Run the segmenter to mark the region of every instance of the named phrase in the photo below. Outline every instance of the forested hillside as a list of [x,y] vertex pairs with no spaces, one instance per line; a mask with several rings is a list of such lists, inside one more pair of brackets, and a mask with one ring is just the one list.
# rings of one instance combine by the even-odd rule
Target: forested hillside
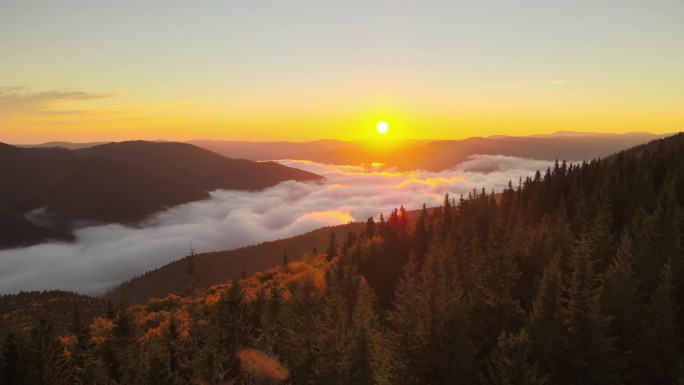
[[684,135],[680,134],[600,160],[576,164],[560,162],[530,178],[513,182],[503,192],[475,191],[463,197],[446,196],[441,208],[423,212],[413,226],[401,207],[379,221],[368,220],[364,229],[343,239],[331,239],[326,249],[297,261],[204,290],[197,290],[193,257],[187,260],[186,293],[132,307],[120,306],[116,312],[87,324],[74,317],[70,333],[57,334],[49,323],[36,320],[31,330],[17,329],[4,340],[0,376],[1,383],[168,384],[573,384],[676,384],[684,382],[682,329],[684,320],[684,263],[682,215],[684,204]]
[[[320,228],[310,232],[293,237],[267,242],[235,249],[197,254],[193,258],[197,289],[206,289],[213,285],[246,275],[251,275],[257,272],[279,265],[285,260],[292,262],[302,259],[313,250],[324,250],[332,233],[344,240],[349,232],[356,232],[363,227],[362,223],[351,222],[347,224]],[[115,302],[124,302],[134,304],[146,303],[149,299],[164,297],[170,294],[185,294],[187,289],[186,279],[189,256],[155,269],[122,283],[105,294],[105,298]]]
[[51,291],[31,292],[21,292],[15,295],[0,295],[0,338],[4,339],[8,333],[20,330],[30,330],[36,320],[41,319],[51,323],[57,333],[64,334],[71,332],[71,324],[75,316],[86,323],[92,322],[94,318],[105,316],[108,311],[112,312],[114,308],[104,300],[74,293],[56,290]]
[[[356,234],[367,225],[363,222],[350,222],[342,225],[323,227],[297,236],[229,250],[201,253],[193,256],[196,284],[197,289],[206,289],[213,285],[271,268],[280,264],[285,260],[292,262],[301,260],[311,253],[324,250],[327,246],[331,235],[342,240],[347,239],[350,233]],[[170,294],[185,294],[187,289],[186,279],[189,256],[155,269],[122,283],[105,294],[105,298],[114,302],[123,302],[133,304],[142,304],[153,298],[163,298]],[[406,212],[408,223],[414,223],[420,215],[420,210]]]

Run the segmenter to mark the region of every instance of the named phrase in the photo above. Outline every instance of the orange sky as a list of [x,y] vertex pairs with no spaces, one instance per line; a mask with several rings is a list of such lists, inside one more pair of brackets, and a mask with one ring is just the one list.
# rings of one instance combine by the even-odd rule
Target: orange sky
[[[257,3],[240,0],[199,5],[183,1],[170,1],[163,6],[133,1],[84,3],[70,0],[58,3],[46,1],[35,7],[21,1],[7,1],[0,5],[0,46],[4,55],[0,80],[0,142],[29,144],[60,140],[77,142],[140,139],[186,140],[197,139],[304,141],[322,139],[456,139],[474,136],[536,134],[563,130],[605,132],[649,131],[654,133],[679,132],[684,126],[684,3],[679,1],[600,3],[585,0],[565,3],[538,0],[431,4],[389,1],[336,1],[295,4],[271,1]],[[379,120],[388,121],[391,130],[383,137],[374,130]]]

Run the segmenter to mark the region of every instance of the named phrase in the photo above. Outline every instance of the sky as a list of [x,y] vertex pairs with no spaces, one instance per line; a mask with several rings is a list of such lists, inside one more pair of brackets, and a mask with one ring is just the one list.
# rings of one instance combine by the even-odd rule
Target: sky
[[[522,135],[567,130],[601,132],[646,131],[656,133],[681,131],[684,125],[684,1],[678,0],[540,0],[424,1],[386,0],[307,1],[73,0],[0,0],[0,142],[27,144],[58,140],[78,142],[138,139],[187,140],[193,139],[306,141],[326,138],[343,140],[388,138],[449,139],[494,135]],[[377,121],[386,121],[391,129],[383,136],[374,130]]]
[[415,171],[406,173],[380,169],[370,170],[356,166],[337,166],[304,161],[281,161],[285,165],[310,171],[326,177],[323,183],[287,181],[270,188],[254,192],[227,190],[213,191],[210,199],[177,206],[156,214],[139,227],[130,227],[114,224],[85,227],[74,232],[77,238],[74,243],[45,243],[23,248],[0,250],[0,294],[9,294],[21,291],[52,289],[70,290],[91,295],[101,294],[122,281],[186,256],[190,245],[200,253],[234,248],[293,236],[322,227],[364,220],[371,216],[377,219],[381,212],[387,213],[401,205],[408,209],[418,209],[425,203],[428,207],[439,206],[447,192],[456,198],[475,189],[502,191],[510,181],[514,181],[550,166],[550,162],[497,155],[475,155],[451,169],[440,172]]

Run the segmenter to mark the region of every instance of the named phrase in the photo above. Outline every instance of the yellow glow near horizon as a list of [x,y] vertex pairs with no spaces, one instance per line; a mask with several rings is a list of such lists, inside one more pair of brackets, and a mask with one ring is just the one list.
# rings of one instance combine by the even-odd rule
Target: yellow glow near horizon
[[301,142],[323,139],[352,140],[370,140],[372,148],[381,149],[405,139],[436,140],[450,139],[455,140],[476,136],[503,135],[519,136],[550,133],[561,130],[618,133],[641,131],[663,133],[681,131],[684,112],[675,101],[663,102],[657,107],[641,104],[635,100],[586,101],[578,102],[565,89],[572,86],[554,89],[555,97],[529,96],[528,104],[492,93],[490,88],[474,89],[467,99],[446,99],[429,102],[431,95],[426,91],[422,94],[408,90],[393,98],[371,94],[360,99],[358,90],[349,90],[330,100],[318,100],[306,93],[298,94],[295,100],[311,100],[306,104],[294,104],[281,97],[254,99],[185,100],[176,94],[164,98],[155,94],[139,98],[135,93],[122,91],[111,93],[69,92],[54,90],[0,88],[0,142],[15,144],[34,144],[53,141],[88,142],[134,140],[161,140],[180,141],[192,139]]
[[[160,140],[311,141],[323,139],[371,141],[376,149],[398,139],[453,140],[494,135],[520,136],[565,131],[620,133],[640,131],[666,133],[684,130],[684,80],[681,69],[684,58],[681,16],[684,2],[630,2],[630,7],[617,7],[609,2],[588,2],[579,8],[572,2],[531,1],[543,12],[529,12],[529,7],[514,7],[504,0],[489,2],[439,2],[428,8],[418,2],[402,2],[389,10],[385,2],[365,2],[362,8],[343,2],[301,3],[218,1],[198,7],[186,2],[138,2],[125,0],[113,2],[42,1],[40,8],[23,1],[0,9],[0,36],[13,36],[2,41],[3,62],[0,74],[0,143],[31,144],[53,141],[88,142],[134,140]],[[384,120],[392,128],[383,135],[375,125]]]
[[381,134],[385,134],[387,133],[389,129],[389,125],[384,121],[381,121],[376,124],[376,128],[377,132]]

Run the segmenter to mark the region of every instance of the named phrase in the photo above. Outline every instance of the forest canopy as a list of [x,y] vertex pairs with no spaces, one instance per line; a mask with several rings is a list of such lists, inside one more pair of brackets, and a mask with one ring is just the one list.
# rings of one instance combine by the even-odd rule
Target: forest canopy
[[196,277],[189,257],[186,296],[173,295],[136,306],[112,306],[85,321],[81,316],[87,303],[75,302],[67,326],[43,318],[9,328],[1,349],[0,384],[445,384],[675,384],[684,381],[682,326],[684,322],[684,264],[682,213],[684,205],[684,135],[680,134],[601,159],[579,164],[559,163],[524,180],[514,181],[502,192],[475,190],[463,197],[445,196],[441,207],[422,210],[416,221],[411,221],[402,206],[376,221],[369,217],[363,229],[340,240],[332,233],[326,250],[309,252],[301,261],[288,262],[285,257],[280,266],[203,290],[195,289]]

